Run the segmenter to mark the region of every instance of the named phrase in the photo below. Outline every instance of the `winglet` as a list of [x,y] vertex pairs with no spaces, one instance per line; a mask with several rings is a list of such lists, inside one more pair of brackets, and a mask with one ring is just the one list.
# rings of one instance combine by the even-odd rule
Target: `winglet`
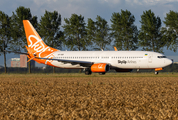
[[117,51],[118,51],[116,47],[114,45],[114,50]]

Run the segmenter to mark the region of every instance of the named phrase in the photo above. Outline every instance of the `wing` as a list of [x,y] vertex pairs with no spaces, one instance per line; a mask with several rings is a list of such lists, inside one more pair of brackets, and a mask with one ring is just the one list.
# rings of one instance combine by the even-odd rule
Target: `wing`
[[52,60],[64,63],[64,64],[67,63],[71,63],[73,65],[79,64],[81,66],[86,67],[90,67],[93,63],[94,65],[94,63],[90,61],[86,61],[74,60],[69,60],[61,59],[47,58],[42,58],[34,57],[36,58],[46,60]]

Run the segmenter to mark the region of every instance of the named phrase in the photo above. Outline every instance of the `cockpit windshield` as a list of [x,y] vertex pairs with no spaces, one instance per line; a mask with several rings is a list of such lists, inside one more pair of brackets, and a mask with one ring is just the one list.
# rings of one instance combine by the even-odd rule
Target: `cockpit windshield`
[[168,58],[165,56],[158,56],[158,58]]

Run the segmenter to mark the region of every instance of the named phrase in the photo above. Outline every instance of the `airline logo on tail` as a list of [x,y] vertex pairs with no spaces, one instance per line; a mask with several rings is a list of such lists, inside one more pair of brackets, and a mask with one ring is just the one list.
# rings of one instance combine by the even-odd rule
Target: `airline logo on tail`
[[57,51],[59,51],[46,45],[41,38],[34,28],[28,20],[23,20],[24,27],[26,35],[28,46],[29,50],[38,57],[45,57],[49,58],[53,57],[53,52]]
[[33,49],[34,49],[35,52],[40,52],[45,50],[50,47],[46,47],[45,49],[45,45],[44,45],[42,40],[37,37],[33,35],[31,35],[28,37],[28,41],[31,43],[27,46],[29,47]]

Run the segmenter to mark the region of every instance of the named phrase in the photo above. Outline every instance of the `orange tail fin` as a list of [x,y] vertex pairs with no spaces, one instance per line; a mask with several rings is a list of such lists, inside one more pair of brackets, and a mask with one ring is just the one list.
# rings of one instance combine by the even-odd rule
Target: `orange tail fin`
[[24,27],[26,35],[27,40],[28,48],[32,53],[32,54],[36,54],[39,57],[46,57],[47,55],[48,52],[48,55],[53,52],[58,51],[58,50],[47,46],[43,41],[39,35],[29,21],[30,20],[23,20]]

